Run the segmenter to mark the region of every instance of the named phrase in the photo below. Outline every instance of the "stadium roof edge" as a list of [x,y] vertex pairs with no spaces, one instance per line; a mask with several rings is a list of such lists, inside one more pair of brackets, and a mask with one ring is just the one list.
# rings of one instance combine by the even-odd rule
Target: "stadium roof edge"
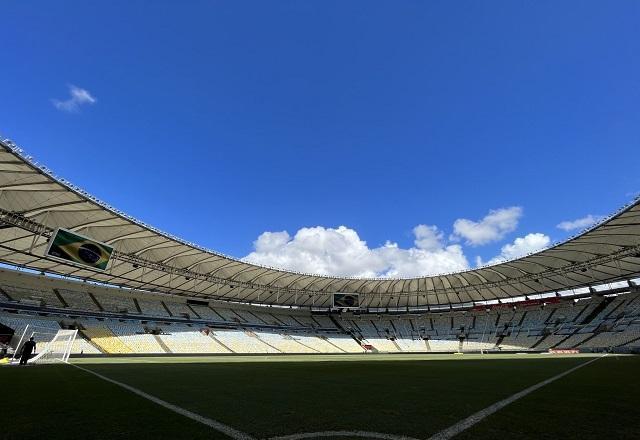
[[[0,231],[0,261],[44,271],[131,287],[255,303],[317,307],[330,305],[330,294],[337,291],[361,293],[370,307],[396,307],[461,303],[490,300],[573,288],[632,277],[640,273],[640,198],[635,199],[599,223],[575,236],[541,251],[516,259],[454,273],[407,278],[360,278],[309,274],[252,264],[197,245],[161,231],[120,211],[52,173],[48,168],[40,165],[11,142],[0,141],[3,150],[0,154],[0,218],[5,225]],[[57,227],[64,227],[112,245],[116,250],[112,264],[105,272],[78,267],[45,257],[43,251],[50,233]]]

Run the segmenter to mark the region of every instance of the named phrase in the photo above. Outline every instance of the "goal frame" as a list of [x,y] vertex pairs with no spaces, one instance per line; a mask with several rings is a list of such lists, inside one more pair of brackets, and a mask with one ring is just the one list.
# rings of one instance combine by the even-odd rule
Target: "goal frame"
[[[28,360],[28,363],[38,364],[47,363],[52,363],[56,361],[67,363],[71,353],[72,348],[78,333],[78,329],[58,329],[54,334],[52,339],[46,342],[40,342],[45,346],[37,354]],[[12,361],[15,362],[17,355],[27,338],[42,332],[31,326],[27,325],[16,347]],[[49,356],[52,353],[62,353],[57,359]],[[67,337],[66,341],[62,339]]]

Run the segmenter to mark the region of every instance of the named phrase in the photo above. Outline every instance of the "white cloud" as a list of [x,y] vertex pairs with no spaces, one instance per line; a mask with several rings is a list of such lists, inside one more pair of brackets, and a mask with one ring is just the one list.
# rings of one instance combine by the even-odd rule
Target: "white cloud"
[[570,231],[579,229],[583,229],[593,225],[601,221],[606,217],[602,216],[597,216],[590,214],[589,215],[575,220],[563,221],[557,225],[557,228],[561,229],[565,231]]
[[495,264],[507,260],[511,260],[543,249],[549,246],[551,242],[550,236],[540,233],[531,233],[523,237],[516,238],[513,243],[510,243],[503,246],[499,255],[484,263],[480,257],[476,257],[476,264],[479,266],[485,264]]
[[80,106],[85,105],[91,105],[97,102],[97,99],[94,97],[85,89],[80,88],[73,85],[69,85],[69,91],[70,95],[69,99],[62,101],[55,99],[52,100],[53,105],[59,110],[67,112],[75,112],[79,110]]
[[426,250],[436,250],[442,248],[444,234],[435,226],[430,226],[421,224],[417,226],[412,230],[416,238],[414,242],[418,248]]
[[415,246],[408,249],[401,249],[396,243],[388,242],[378,248],[369,248],[366,242],[360,239],[356,231],[347,227],[327,228],[320,226],[300,229],[292,238],[286,231],[278,232],[266,232],[260,235],[254,243],[254,251],[243,259],[248,262],[309,273],[327,275],[373,277],[408,277],[456,271],[467,269],[469,265],[460,245],[445,245],[443,241],[444,234],[435,226],[419,225],[413,229]]
[[465,239],[467,244],[474,246],[482,245],[500,240],[507,234],[515,230],[522,215],[523,211],[521,207],[510,207],[490,211],[484,218],[477,222],[467,219],[459,219],[454,222],[454,232],[450,238],[454,240]]
[[378,276],[398,278],[396,277],[414,277],[424,275],[432,275],[444,273],[455,272],[468,269],[469,265],[461,246],[456,244],[450,245],[432,250],[427,250],[418,248],[400,249],[396,243],[386,243],[385,246],[371,250],[384,262],[384,270],[379,272]]

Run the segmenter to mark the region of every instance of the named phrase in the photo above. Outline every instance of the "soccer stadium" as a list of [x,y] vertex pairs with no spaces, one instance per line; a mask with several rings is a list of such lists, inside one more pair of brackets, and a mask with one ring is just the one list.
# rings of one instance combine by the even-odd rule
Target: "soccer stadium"
[[[360,439],[639,439],[640,435],[640,196],[636,165],[638,158],[637,63],[631,60],[636,42],[638,5],[611,9],[584,3],[579,7],[503,4],[504,9],[474,5],[463,13],[441,5],[366,5],[367,11],[297,2],[239,8],[224,2],[207,5],[94,5],[95,11],[72,1],[64,12],[44,3],[39,13],[22,6],[3,6],[7,15],[36,31],[29,37],[11,29],[1,80],[0,143],[0,439],[221,439],[244,440]],[[69,99],[51,99],[46,110],[38,110],[36,94],[72,71],[99,96],[68,81]],[[417,227],[393,242],[375,232],[404,217]],[[308,224],[355,224],[376,248],[348,227],[312,227]],[[452,221],[452,230],[421,222],[439,214],[438,221]],[[263,231],[250,252],[242,242],[255,231]],[[552,139],[583,145],[566,153]],[[512,194],[537,207],[524,214]],[[510,238],[518,226],[541,232]],[[486,211],[490,213],[478,221],[458,216]],[[430,135],[407,135],[432,123]],[[428,100],[439,103],[430,113],[421,106]],[[468,194],[448,182],[464,180]],[[427,112],[430,122],[412,117]],[[420,89],[430,79],[438,86]],[[284,229],[299,228],[292,237]]]
[[[196,438],[286,438],[343,437],[388,438],[450,438],[462,431],[456,421],[487,405],[524,388],[576,371],[567,379],[552,383],[455,438],[514,435],[529,427],[524,419],[528,405],[542,405],[554,428],[543,432],[557,436],[571,432],[598,437],[613,432],[623,437],[636,433],[638,357],[624,355],[640,352],[640,245],[640,199],[633,202],[582,234],[541,252],[500,264],[447,275],[406,279],[359,279],[310,275],[254,265],[215,253],[143,224],[56,177],[24,156],[10,141],[3,141],[0,155],[2,204],[1,260],[25,270],[1,269],[0,331],[5,351],[14,358],[30,336],[42,347],[29,363],[54,364],[37,370],[2,369],[3,383],[15,395],[28,384],[36,387],[38,398],[27,411],[48,413],[51,399],[57,399],[56,411],[70,411],[64,421],[80,431],[87,422],[106,437],[141,436],[140,418],[161,436],[183,435]],[[57,417],[38,421],[35,431],[50,438],[67,438],[69,427],[56,432]],[[617,426],[602,425],[598,409],[612,404],[619,408]],[[596,414],[579,412],[585,399],[596,399]],[[96,407],[92,410],[74,408],[79,399],[89,398]],[[103,405],[125,406],[109,414],[95,413]],[[23,406],[8,412],[13,420],[25,415]],[[589,391],[586,396],[566,391],[573,387]],[[142,405],[141,415],[127,405]],[[191,420],[180,420],[185,407]]]

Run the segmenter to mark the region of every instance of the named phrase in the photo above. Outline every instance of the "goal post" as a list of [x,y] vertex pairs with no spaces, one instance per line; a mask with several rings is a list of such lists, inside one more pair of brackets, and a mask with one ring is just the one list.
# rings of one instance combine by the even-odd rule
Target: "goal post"
[[[67,362],[70,355],[73,344],[77,335],[78,330],[68,330],[60,329],[52,336],[39,333],[34,331],[33,336],[36,341],[36,355],[28,361],[29,363],[42,364],[42,363]],[[42,337],[49,342],[37,342]]]

